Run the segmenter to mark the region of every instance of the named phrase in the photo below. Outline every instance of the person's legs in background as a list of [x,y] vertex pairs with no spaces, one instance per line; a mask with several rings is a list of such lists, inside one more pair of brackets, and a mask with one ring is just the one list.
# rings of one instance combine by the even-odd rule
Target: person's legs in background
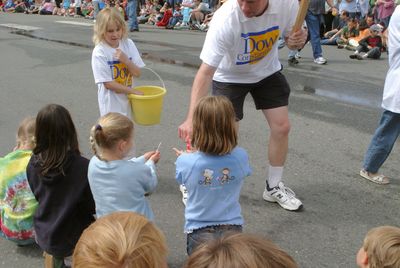
[[364,158],[363,169],[368,172],[372,174],[376,174],[385,161],[389,155],[400,133],[400,114],[395,113],[385,110],[382,115],[379,125],[375,132]]
[[92,1],[93,8],[94,12],[93,15],[93,19],[96,19],[97,15],[99,12],[100,11],[99,2],[98,0],[94,1]]
[[128,23],[129,31],[133,32],[134,31],[139,31],[139,28],[137,20],[137,6],[138,0],[131,0],[129,1],[128,2],[127,8],[128,18]]
[[312,12],[308,11],[307,12],[305,19],[307,24],[308,29],[313,53],[314,61],[315,63],[320,64],[324,64],[327,62],[325,58],[322,57],[322,50],[320,38],[320,33],[321,15],[314,15]]

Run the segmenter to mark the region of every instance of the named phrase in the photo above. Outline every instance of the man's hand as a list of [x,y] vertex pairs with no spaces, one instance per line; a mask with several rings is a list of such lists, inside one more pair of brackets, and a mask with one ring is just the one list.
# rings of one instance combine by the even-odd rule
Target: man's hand
[[179,138],[185,141],[189,140],[191,139],[192,131],[192,121],[188,119],[187,119],[179,126],[178,130],[178,134]]
[[295,32],[290,33],[285,39],[288,48],[292,50],[295,50],[303,48],[306,40],[307,40],[307,34],[308,34],[306,29],[303,28]]

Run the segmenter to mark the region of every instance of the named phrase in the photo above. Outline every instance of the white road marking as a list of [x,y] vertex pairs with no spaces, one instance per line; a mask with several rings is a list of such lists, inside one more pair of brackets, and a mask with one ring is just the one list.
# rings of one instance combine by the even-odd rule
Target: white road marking
[[42,29],[42,28],[32,26],[16,24],[11,23],[7,23],[5,24],[0,24],[0,26],[9,28],[14,29],[20,30],[31,31],[35,30]]
[[56,21],[56,23],[69,24],[73,25],[86,26],[93,27],[94,23],[77,22],[75,22],[77,21]]

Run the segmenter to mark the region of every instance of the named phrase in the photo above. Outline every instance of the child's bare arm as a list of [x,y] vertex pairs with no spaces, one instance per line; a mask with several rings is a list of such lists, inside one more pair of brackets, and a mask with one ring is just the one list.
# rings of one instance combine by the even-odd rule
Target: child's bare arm
[[115,92],[116,93],[130,94],[143,95],[143,92],[139,91],[121,84],[115,81],[112,81],[108,82],[104,82],[104,87]]

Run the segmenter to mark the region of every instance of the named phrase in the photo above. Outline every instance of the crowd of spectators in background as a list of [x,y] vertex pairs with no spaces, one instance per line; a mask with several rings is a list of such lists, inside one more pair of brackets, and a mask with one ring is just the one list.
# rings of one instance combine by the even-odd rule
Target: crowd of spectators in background
[[[382,39],[373,41],[373,47],[378,46],[380,51],[385,51],[387,35],[386,30],[392,14],[397,4],[400,4],[400,0],[334,0],[334,8],[326,6],[327,13],[323,15],[321,30],[321,45],[336,45],[340,48],[345,48],[355,51],[366,51],[362,48],[358,48],[362,39],[361,45],[365,46],[370,39],[370,35],[375,33]],[[138,24],[146,24],[169,29],[186,29],[206,31],[214,11],[227,0],[132,0],[138,1],[137,10],[137,18]],[[71,16],[90,19],[95,19],[97,13],[105,7],[115,6],[128,21],[128,16],[127,12],[128,0],[0,0],[0,7],[3,12],[8,12],[32,14]],[[374,52],[369,58],[379,58],[378,53]],[[380,28],[374,27],[373,31],[369,28],[375,24]],[[289,63],[296,63],[295,59]]]
[[[147,24],[168,29],[188,29],[206,31],[209,23],[212,17],[213,13],[225,0],[204,0],[203,2],[199,0],[140,0],[137,6],[137,20],[139,24]],[[105,7],[115,7],[120,11],[122,16],[128,21],[128,0],[0,0],[0,12],[33,14],[69,16],[79,18],[95,19],[99,11]]]

